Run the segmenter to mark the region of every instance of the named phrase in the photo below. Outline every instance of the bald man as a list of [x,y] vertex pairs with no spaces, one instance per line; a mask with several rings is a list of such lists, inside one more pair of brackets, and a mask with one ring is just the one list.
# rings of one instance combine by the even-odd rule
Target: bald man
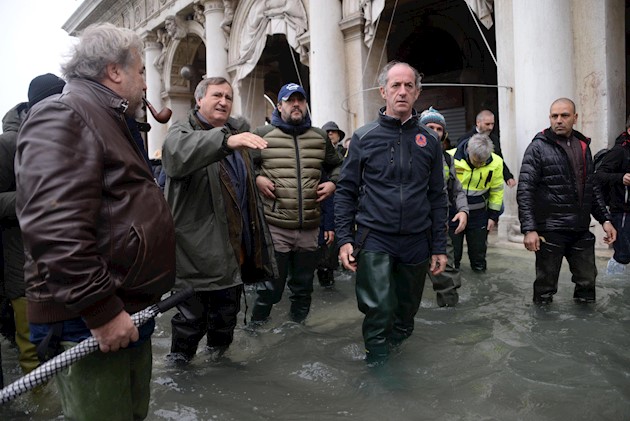
[[[495,116],[490,110],[484,109],[477,114],[475,127],[460,137],[457,141],[455,147],[471,138],[473,135],[478,133],[488,135],[492,141],[494,148],[493,153],[494,153],[503,159],[503,156],[500,143],[500,139],[493,132],[495,124]],[[514,187],[517,183],[513,175],[507,166],[504,159],[503,164],[503,179],[508,187]]]
[[563,257],[567,259],[575,286],[573,297],[576,303],[591,303],[595,301],[595,281],[597,273],[594,253],[595,237],[589,230],[591,215],[601,223],[606,234],[604,241],[610,245],[616,240],[616,232],[599,189],[594,189],[594,166],[589,145],[591,140],[574,129],[578,116],[574,102],[567,98],[560,98],[553,102],[550,108],[550,127],[537,134],[525,151],[518,183],[517,196],[520,223],[526,249],[536,253],[536,278],[534,283],[533,302],[539,304],[550,304],[556,291]]

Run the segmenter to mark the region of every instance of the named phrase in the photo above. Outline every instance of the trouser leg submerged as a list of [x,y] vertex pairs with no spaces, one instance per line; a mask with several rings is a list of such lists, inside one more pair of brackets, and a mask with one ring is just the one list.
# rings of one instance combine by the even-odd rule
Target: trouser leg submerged
[[233,340],[234,334],[234,330],[237,324],[237,316],[240,310],[240,302],[243,290],[243,285],[238,285],[226,289],[210,292],[208,315],[207,340],[207,346],[211,348],[223,349],[227,349]]
[[207,346],[226,350],[233,341],[234,330],[237,323],[237,316],[240,309],[240,301],[243,289],[242,284],[232,287],[214,291],[200,291],[187,300],[177,306],[179,312],[171,319],[172,331],[172,339],[171,352],[181,354],[189,361],[196,353],[200,340],[207,335]]
[[[101,420],[114,421],[142,420],[147,417],[150,397],[150,384],[152,365],[151,341],[147,340],[140,345],[108,353],[96,352],[75,363],[58,374],[55,379],[59,392],[65,419],[81,421],[86,420],[97,421]],[[69,349],[77,343],[62,342],[63,349]]]
[[466,229],[466,238],[468,249],[468,254],[472,270],[476,272],[482,272],[486,270],[487,266],[486,260],[487,244],[488,231],[486,227],[471,229]]
[[319,283],[322,287],[330,288],[335,284],[334,271],[338,266],[338,249],[334,243],[329,246],[325,244],[319,247],[318,252],[317,275]]
[[395,293],[398,305],[396,306],[394,314],[395,316],[389,341],[391,345],[395,346],[399,344],[410,336],[414,329],[414,318],[419,308],[421,300],[429,261],[426,261],[419,264],[396,264],[394,268],[393,283]]
[[573,297],[575,301],[584,302],[594,302],[596,298],[595,287],[597,272],[595,261],[595,250],[594,252],[595,238],[591,232],[586,232],[582,237],[573,243],[568,248],[566,257],[572,274],[572,281],[575,285]]
[[447,238],[447,258],[448,258],[445,270],[439,275],[435,276],[428,272],[433,288],[436,294],[436,299],[439,306],[441,307],[450,306],[448,307],[454,306],[458,303],[459,297],[457,289],[461,287],[461,274],[458,268],[454,267],[454,249],[452,241],[449,235]]
[[365,315],[363,326],[363,335],[366,352],[366,362],[371,363],[378,363],[387,359],[391,346],[396,346],[412,334],[414,327],[414,318],[420,304],[428,262],[426,261],[416,265],[396,264],[388,254],[379,252],[362,251],[359,256],[359,262],[356,278],[356,292],[359,310]]
[[536,253],[536,278],[534,282],[533,301],[536,303],[549,303],[553,301],[553,296],[557,291],[558,279],[564,255],[564,245],[558,244],[545,240],[540,242],[540,248]]
[[206,301],[207,297],[205,292],[196,292],[193,296],[177,305],[178,313],[175,314],[171,320],[172,333],[171,348],[171,353],[177,354],[181,354],[185,359],[190,360],[195,356],[199,342],[207,332],[208,324],[207,313],[208,315],[208,307]]
[[534,293],[533,300],[537,303],[548,303],[553,301],[553,295],[557,292],[559,275],[563,257],[566,257],[572,274],[572,281],[575,285],[573,299],[580,302],[595,302],[595,281],[597,274],[594,251],[595,237],[590,231],[576,232],[569,231],[561,232],[544,232],[539,234],[542,238],[539,251],[536,252],[536,279],[534,283]]
[[290,257],[290,252],[275,252],[275,256],[277,263],[279,273],[279,277],[274,279],[268,279],[262,282],[256,283],[256,295],[252,311],[251,322],[261,322],[267,319],[271,312],[273,305],[277,303],[281,300],[284,290],[288,274]]
[[356,293],[359,310],[365,315],[362,327],[367,363],[374,363],[384,361],[389,355],[388,339],[393,323],[393,312],[396,305],[395,295],[392,290],[391,280],[392,268],[392,258],[386,253],[363,251],[359,255],[359,262],[356,274]]
[[305,320],[310,310],[313,288],[314,273],[317,266],[318,251],[301,251],[299,252],[294,252],[291,267],[291,273],[287,283],[291,293],[290,299],[291,303],[290,316],[292,320],[299,323]]

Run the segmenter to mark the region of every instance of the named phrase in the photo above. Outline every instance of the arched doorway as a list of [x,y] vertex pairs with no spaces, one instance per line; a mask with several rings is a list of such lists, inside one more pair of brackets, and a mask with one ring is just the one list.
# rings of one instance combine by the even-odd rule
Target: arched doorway
[[[382,14],[377,36],[387,39],[386,47],[387,59],[381,61],[398,60],[408,62],[424,74],[423,83],[423,91],[415,106],[418,112],[432,105],[445,115],[451,140],[458,137],[474,124],[475,117],[479,110],[487,108],[498,114],[498,95],[496,87],[497,75],[497,68],[486,46],[486,40],[494,54],[495,46],[494,26],[489,29],[482,28],[480,33],[464,1],[456,2],[400,1],[396,9],[388,1]],[[383,23],[391,21],[391,28]],[[483,85],[487,86],[466,86],[466,84]]]
[[185,37],[178,41],[173,52],[168,73],[167,93],[174,116],[174,121],[185,117],[190,109],[195,106],[194,95],[194,90],[196,86],[206,72],[206,48],[204,42],[197,34],[191,33],[187,33]]

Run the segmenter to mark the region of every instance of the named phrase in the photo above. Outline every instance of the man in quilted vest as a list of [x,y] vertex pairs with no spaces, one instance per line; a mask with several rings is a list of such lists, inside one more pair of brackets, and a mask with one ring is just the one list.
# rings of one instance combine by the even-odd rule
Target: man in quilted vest
[[[290,318],[296,322],[303,322],[309,313],[313,288],[313,280],[318,258],[317,248],[320,219],[320,203],[333,193],[342,161],[323,130],[313,127],[307,109],[307,96],[303,87],[294,83],[288,83],[279,90],[277,107],[273,112],[271,124],[256,129],[254,133],[265,139],[268,144],[267,148],[256,152],[253,156],[255,168],[257,172],[256,183],[263,197],[265,216],[272,236],[279,273],[279,277],[256,284],[256,297],[252,314],[252,323],[260,324],[267,320],[274,304],[280,301],[286,283],[291,291]],[[329,175],[329,181],[320,182],[323,170]]]

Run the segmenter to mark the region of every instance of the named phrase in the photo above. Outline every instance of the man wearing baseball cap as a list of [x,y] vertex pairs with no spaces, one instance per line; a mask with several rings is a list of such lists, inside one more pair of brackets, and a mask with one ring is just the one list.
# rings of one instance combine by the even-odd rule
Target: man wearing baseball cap
[[[281,88],[278,94],[278,104],[272,115],[271,124],[257,128],[253,133],[265,139],[268,145],[266,149],[254,152],[253,159],[257,174],[256,183],[263,197],[265,216],[272,236],[279,273],[279,278],[257,283],[256,296],[251,320],[255,325],[267,321],[274,304],[280,302],[286,282],[291,292],[290,318],[296,322],[303,322],[309,313],[313,288],[313,281],[318,255],[317,251],[320,220],[320,203],[333,193],[342,161],[323,130],[312,127],[307,108],[307,94],[301,85],[289,83]],[[321,182],[323,170],[329,175],[329,181]]]

